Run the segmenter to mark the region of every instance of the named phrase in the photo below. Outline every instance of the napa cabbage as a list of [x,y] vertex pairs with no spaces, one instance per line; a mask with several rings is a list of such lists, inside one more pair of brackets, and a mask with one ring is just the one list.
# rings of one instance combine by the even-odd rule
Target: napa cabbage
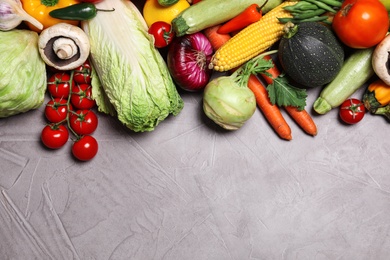
[[90,39],[91,49],[90,58],[98,79],[94,81],[92,91],[100,111],[117,116],[120,122],[135,132],[152,131],[157,125],[171,114],[176,115],[182,110],[184,104],[171,77],[165,61],[158,50],[154,46],[152,37],[147,31],[147,26],[141,14],[137,8],[131,1],[115,0],[99,2],[96,7],[100,9],[116,9],[112,12],[98,12],[95,18],[83,22],[82,27]]

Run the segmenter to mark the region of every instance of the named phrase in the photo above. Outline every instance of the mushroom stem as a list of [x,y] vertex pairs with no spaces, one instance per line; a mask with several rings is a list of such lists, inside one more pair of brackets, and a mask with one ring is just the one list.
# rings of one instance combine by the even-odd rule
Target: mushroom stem
[[80,27],[65,23],[58,23],[43,30],[40,34],[38,44],[40,54],[45,63],[49,66],[61,70],[72,70],[82,65],[88,58],[90,51],[90,43],[87,35]]
[[77,54],[78,50],[77,46],[74,41],[68,38],[59,38],[53,42],[53,49],[57,56],[61,59],[68,59],[72,57]]

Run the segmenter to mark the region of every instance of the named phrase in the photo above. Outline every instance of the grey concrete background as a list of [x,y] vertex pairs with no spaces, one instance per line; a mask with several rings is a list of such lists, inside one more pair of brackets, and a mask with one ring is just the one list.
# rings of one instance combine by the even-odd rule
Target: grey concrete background
[[[99,126],[94,135],[99,143],[99,153],[91,162],[79,163],[70,154],[71,140],[60,150],[47,150],[40,143],[39,135],[44,123],[43,108],[23,114],[0,120],[0,245],[1,259],[224,259],[387,259],[390,252],[389,222],[390,218],[390,159],[389,124],[383,117],[367,114],[360,124],[351,126],[342,124],[337,117],[337,108],[325,115],[313,115],[319,130],[317,137],[308,136],[283,112],[292,129],[293,140],[285,141],[278,138],[259,111],[239,130],[231,132],[225,131],[205,117],[202,111],[201,93],[181,93],[186,106],[178,116],[166,119],[153,132],[134,133],[124,127],[114,118],[99,113]],[[319,89],[308,90],[308,109],[318,95]],[[362,89],[354,95],[360,97]]]
[[[82,163],[71,158],[71,140],[60,150],[47,150],[40,144],[40,133],[45,123],[42,107],[34,111],[0,120],[0,259],[25,260],[68,259],[96,260],[119,259],[210,260],[277,259],[292,260],[387,260],[390,254],[390,151],[389,124],[383,117],[367,114],[360,124],[349,126],[339,121],[336,109],[323,116],[316,115],[310,110],[321,89],[310,89],[308,93],[308,107],[319,129],[317,137],[308,136],[283,112],[292,129],[293,141],[285,141],[278,138],[259,111],[239,130],[231,132],[222,129],[206,118],[202,110],[202,97],[200,93],[181,93],[186,105],[178,116],[166,118],[153,132],[135,133],[125,128],[114,118],[99,113],[99,126],[94,135],[99,143],[99,154],[91,161]],[[361,99],[363,88],[353,95]]]

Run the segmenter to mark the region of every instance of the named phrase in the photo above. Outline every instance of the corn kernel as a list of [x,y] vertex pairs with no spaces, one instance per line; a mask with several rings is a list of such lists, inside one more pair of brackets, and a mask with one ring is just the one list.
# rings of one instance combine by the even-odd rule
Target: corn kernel
[[293,1],[287,1],[282,3],[264,15],[259,21],[252,24],[242,30],[234,36],[226,43],[216,51],[211,60],[212,68],[217,71],[226,71],[232,69],[241,65],[252,58],[260,54],[269,48],[281,38],[284,32],[283,31],[284,24],[279,22],[278,18],[292,17],[289,11],[283,9],[283,7],[295,4],[297,3]]

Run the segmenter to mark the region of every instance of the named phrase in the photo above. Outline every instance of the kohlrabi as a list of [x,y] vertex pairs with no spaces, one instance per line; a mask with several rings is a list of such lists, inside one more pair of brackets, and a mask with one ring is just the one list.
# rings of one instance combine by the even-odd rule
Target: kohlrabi
[[268,52],[256,57],[239,68],[229,76],[220,76],[213,79],[205,86],[203,97],[203,109],[206,115],[217,124],[227,130],[236,130],[243,126],[246,121],[254,114],[256,107],[256,100],[254,94],[247,86],[248,80],[251,74],[263,73],[273,66],[272,62],[262,58],[266,55],[273,53],[274,52]]

